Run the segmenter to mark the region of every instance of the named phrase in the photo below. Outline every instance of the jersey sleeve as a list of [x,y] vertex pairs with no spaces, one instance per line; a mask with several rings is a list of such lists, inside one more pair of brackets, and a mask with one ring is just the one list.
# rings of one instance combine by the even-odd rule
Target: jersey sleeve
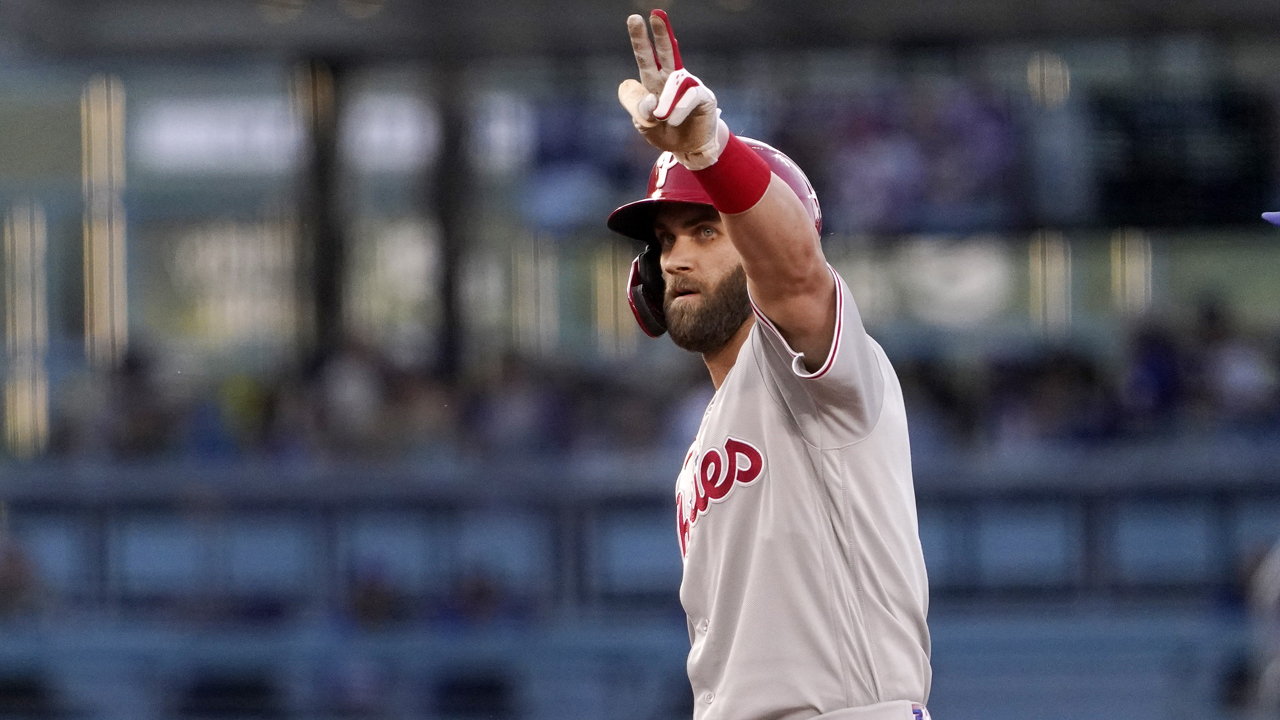
[[883,354],[866,332],[855,302],[847,285],[834,269],[829,268],[836,282],[836,325],[831,347],[824,362],[812,373],[806,369],[804,355],[792,349],[772,321],[752,301],[752,307],[758,322],[759,348],[762,369],[776,389],[775,395],[797,421],[802,432],[812,444],[823,446],[838,446],[856,442],[871,432],[878,420],[885,393],[884,369],[881,364]]

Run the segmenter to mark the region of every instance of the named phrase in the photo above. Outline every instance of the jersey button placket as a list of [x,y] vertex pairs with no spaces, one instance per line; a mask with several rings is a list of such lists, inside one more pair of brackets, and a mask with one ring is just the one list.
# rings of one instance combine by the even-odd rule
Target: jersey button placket
[[709,691],[704,694],[703,699],[707,704],[711,704],[714,699],[714,693]]
[[698,628],[699,632],[704,634],[708,631],[709,627],[709,621],[705,619],[699,623]]

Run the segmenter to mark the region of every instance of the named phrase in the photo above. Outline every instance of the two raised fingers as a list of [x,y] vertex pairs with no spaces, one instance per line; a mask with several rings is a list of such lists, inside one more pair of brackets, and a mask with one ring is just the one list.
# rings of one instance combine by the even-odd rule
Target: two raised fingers
[[683,68],[678,45],[665,11],[653,10],[649,19],[649,25],[653,33],[652,42],[642,17],[638,15],[629,16],[627,22],[630,38],[640,75],[640,80],[649,91],[656,95],[662,92],[668,74]]

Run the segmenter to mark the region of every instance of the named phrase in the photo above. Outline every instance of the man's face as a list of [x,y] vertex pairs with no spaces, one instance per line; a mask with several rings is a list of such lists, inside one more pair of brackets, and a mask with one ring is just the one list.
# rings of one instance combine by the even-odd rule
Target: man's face
[[740,256],[725,231],[718,212],[710,206],[684,203],[663,203],[655,219],[655,235],[662,245],[661,265],[666,287],[664,306],[668,330],[674,342],[680,347],[693,352],[708,353],[723,348],[751,314],[746,279]]

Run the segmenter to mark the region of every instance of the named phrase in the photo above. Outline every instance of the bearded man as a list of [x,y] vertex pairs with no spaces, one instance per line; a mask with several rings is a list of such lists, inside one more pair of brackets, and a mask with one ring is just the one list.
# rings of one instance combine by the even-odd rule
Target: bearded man
[[646,244],[633,266],[627,295],[639,324],[653,338],[668,332],[677,346],[702,355],[716,390],[679,474],[675,496],[679,547],[685,564],[680,597],[687,615],[691,646],[687,667],[695,698],[694,720],[921,720],[930,685],[927,579],[918,535],[905,410],[897,376],[880,346],[866,334],[850,289],[824,259],[820,240],[821,214],[814,190],[795,163],[767,144],[734,136],[721,118],[714,93],[685,69],[665,12],[654,10],[647,23],[635,14],[627,22],[640,77],[622,82],[618,96],[640,134],[662,153],[651,172],[647,196],[614,211],[608,227]]

